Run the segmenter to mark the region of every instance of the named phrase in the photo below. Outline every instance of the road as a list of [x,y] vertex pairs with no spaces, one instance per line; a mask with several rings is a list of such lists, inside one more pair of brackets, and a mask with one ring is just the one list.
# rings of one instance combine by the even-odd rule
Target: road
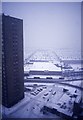
[[58,83],[62,82],[66,82],[77,81],[82,81],[83,79],[83,78],[75,79],[68,80],[62,79],[57,79],[55,78],[51,79],[41,78],[37,79],[36,77],[36,79],[32,78],[27,78],[29,79],[24,79],[24,82],[35,82],[42,83],[40,82],[49,83],[54,83],[58,82]]
[[38,79],[31,78],[24,80],[25,84],[26,82],[30,82],[37,83],[35,82],[40,83],[55,83],[64,85],[76,88],[82,90],[83,90],[83,88],[79,86],[73,85],[66,82],[77,81],[82,81],[83,79],[76,79],[70,80],[66,80],[62,79],[64,80],[60,79],[44,79],[46,78]]

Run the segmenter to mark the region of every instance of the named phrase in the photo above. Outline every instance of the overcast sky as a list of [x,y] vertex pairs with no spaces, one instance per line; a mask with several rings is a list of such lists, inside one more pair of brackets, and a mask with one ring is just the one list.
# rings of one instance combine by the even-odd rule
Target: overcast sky
[[63,2],[61,3],[38,3],[18,2],[11,3],[7,2],[2,4],[2,9],[5,14],[13,16],[19,18],[23,19],[24,31],[24,52],[27,52],[28,49],[37,49],[41,48],[46,49],[67,48],[71,48],[71,49],[75,48],[76,49],[81,47],[81,3],[72,3],[74,2],[68,3]]

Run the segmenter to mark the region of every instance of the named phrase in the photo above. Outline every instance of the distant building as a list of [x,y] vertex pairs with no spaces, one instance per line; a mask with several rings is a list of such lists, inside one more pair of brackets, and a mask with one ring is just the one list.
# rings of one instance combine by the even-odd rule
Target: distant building
[[[60,67],[58,67],[52,63],[50,62],[34,62],[30,69],[29,68],[30,72],[29,70],[29,75],[62,75],[62,72]],[[27,73],[27,67],[25,66],[24,71],[25,69]]]
[[23,60],[23,20],[9,16],[7,16],[3,14],[2,17],[2,104],[7,107],[11,107],[12,106],[18,102],[23,98],[24,98],[24,81],[23,77],[24,79]]

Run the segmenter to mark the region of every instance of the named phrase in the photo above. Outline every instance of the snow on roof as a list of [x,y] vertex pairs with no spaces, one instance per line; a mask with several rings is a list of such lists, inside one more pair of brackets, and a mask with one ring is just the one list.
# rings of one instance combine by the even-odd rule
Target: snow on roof
[[34,62],[34,63],[31,69],[30,68],[31,71],[35,70],[36,71],[40,70],[41,71],[46,71],[44,70],[49,71],[61,71],[61,69],[52,63],[50,62]]

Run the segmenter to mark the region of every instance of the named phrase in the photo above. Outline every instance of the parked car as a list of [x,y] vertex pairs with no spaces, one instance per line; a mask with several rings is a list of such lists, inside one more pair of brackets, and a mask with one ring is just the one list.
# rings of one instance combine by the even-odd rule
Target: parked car
[[34,79],[40,79],[40,77],[34,77]]
[[59,79],[64,79],[64,77],[59,77]]
[[46,79],[52,79],[52,77],[46,77]]

